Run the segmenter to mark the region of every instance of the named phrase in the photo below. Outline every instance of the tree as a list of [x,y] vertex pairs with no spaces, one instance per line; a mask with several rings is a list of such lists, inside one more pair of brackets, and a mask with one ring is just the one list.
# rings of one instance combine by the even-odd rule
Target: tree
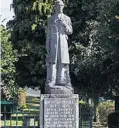
[[1,55],[2,53],[1,60],[1,80],[2,78],[1,82],[2,86],[1,84],[1,95],[2,97],[0,98],[5,99],[9,99],[13,98],[14,94],[15,84],[15,79],[16,71],[15,62],[17,62],[17,51],[13,49],[13,47],[11,41],[9,41],[11,35],[9,31],[5,29],[5,27],[1,25],[0,26],[1,36],[0,34],[1,41]]
[[119,28],[119,20],[118,16],[119,6],[119,2],[118,0],[114,1],[108,0],[103,0],[105,1],[101,1],[99,5],[100,15],[99,13],[100,18],[100,22],[98,31],[97,36],[98,39],[97,39],[101,47],[103,47],[105,50],[106,55],[105,56],[105,60],[104,65],[105,63],[105,69],[108,74],[107,75],[107,79],[106,86],[108,90],[108,93],[105,94],[109,94],[111,96],[118,95],[119,93],[119,86],[118,88],[119,83],[118,78],[119,80],[119,61],[118,48]]
[[[86,20],[84,20],[84,25],[86,22],[87,26],[85,25],[87,29],[84,27],[81,28],[85,30],[84,32],[87,33],[88,31],[88,38],[87,45],[83,45],[86,43],[76,42],[74,39],[74,44],[72,49],[71,60],[72,60],[71,71],[72,72],[75,79],[74,86],[76,86],[76,90],[78,88],[84,92],[88,96],[98,100],[100,96],[108,97],[113,95],[113,93],[118,93],[118,83],[118,60],[117,47],[118,43],[116,45],[115,43],[115,38],[117,43],[118,41],[118,13],[117,15],[118,9],[118,0],[116,1],[107,0],[103,1],[92,1],[94,9],[95,13],[93,11],[92,15],[95,17],[91,18],[89,14],[87,17],[86,12],[84,16]],[[77,6],[82,1],[77,1],[77,2],[76,6],[74,10],[79,9]],[[80,10],[81,14],[77,14],[77,16],[74,12],[74,17],[79,16],[83,13]],[[81,33],[79,28],[78,27],[78,23],[76,29],[77,29],[79,33]],[[92,12],[90,7],[87,13]],[[116,24],[114,23],[115,19],[115,15],[116,17]],[[107,20],[105,17],[106,15],[108,18]],[[83,38],[85,38],[85,34],[84,33]],[[90,18],[86,19],[89,15]],[[116,31],[113,29],[116,28]],[[77,36],[80,38],[80,35]],[[90,0],[90,4],[91,6],[91,2]],[[83,4],[81,4],[82,8]]]

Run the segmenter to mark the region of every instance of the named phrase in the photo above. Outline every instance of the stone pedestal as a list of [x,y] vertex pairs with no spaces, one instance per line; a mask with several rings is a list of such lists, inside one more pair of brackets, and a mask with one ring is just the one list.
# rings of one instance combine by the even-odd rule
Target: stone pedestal
[[46,94],[45,95],[41,95],[40,108],[40,128],[79,128],[79,105],[78,103],[79,99],[77,94]]
[[72,94],[74,94],[74,90],[72,86],[61,86],[57,85],[53,86],[51,85],[47,85],[45,88],[45,93],[48,94],[69,94],[67,95]]

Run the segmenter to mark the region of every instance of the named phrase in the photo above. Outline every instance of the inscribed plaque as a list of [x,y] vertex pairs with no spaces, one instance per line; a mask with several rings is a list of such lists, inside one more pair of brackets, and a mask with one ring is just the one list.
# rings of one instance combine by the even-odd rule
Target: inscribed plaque
[[45,98],[44,101],[44,128],[76,128],[76,117],[77,103],[77,99],[71,98]]

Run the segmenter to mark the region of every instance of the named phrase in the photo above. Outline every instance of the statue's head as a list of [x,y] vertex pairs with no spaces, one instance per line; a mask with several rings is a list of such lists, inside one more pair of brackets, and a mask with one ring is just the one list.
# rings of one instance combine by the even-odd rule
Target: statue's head
[[62,13],[63,12],[64,4],[62,0],[56,0],[54,7],[55,11],[55,12],[60,13]]

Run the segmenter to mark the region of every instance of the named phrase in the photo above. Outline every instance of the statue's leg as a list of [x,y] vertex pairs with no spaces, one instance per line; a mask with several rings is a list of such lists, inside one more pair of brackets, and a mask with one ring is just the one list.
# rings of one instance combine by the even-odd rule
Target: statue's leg
[[50,64],[47,68],[47,84],[51,84],[54,85],[56,81],[56,64]]
[[71,86],[71,84],[69,72],[69,65],[67,64],[59,64],[57,71],[57,84],[61,85],[70,86]]
[[66,74],[65,76],[66,69],[65,68],[65,64],[58,64],[57,73],[57,84],[62,85],[64,85],[66,80]]

